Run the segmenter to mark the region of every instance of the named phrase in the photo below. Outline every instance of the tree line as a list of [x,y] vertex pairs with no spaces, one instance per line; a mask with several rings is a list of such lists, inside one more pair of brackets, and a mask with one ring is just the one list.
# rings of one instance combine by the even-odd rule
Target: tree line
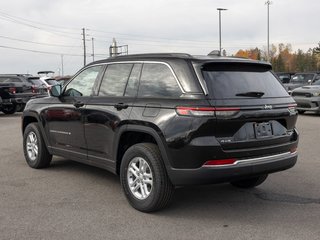
[[[270,45],[269,58],[275,72],[301,72],[316,71],[320,71],[320,41],[317,46],[309,49],[305,52],[299,48],[297,51],[293,52],[291,44],[280,43],[277,47],[274,43]],[[235,55],[237,57],[241,57],[253,59],[258,60],[267,60],[267,53],[266,49],[253,48],[245,50],[240,49]]]

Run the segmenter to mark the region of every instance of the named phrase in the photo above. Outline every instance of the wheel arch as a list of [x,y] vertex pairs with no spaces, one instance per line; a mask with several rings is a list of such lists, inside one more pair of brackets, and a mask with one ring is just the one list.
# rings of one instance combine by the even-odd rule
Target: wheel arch
[[148,142],[156,144],[159,148],[165,167],[170,179],[170,166],[171,166],[167,152],[166,148],[165,140],[162,134],[158,132],[154,129],[150,127],[143,126],[137,125],[126,125],[122,126],[116,139],[114,149],[114,158],[116,161],[116,174],[120,174],[120,167],[123,155],[128,148],[135,144],[143,142]]
[[22,133],[23,134],[27,126],[32,123],[38,123],[39,125],[40,131],[47,147],[50,153],[50,148],[48,148],[49,144],[49,142],[44,130],[43,125],[40,119],[38,114],[34,112],[24,112],[22,117],[22,121],[21,125]]

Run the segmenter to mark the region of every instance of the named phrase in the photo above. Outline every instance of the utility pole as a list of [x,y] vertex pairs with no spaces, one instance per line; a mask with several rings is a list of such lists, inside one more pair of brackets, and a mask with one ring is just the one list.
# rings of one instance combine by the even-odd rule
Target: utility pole
[[228,9],[221,8],[217,8],[217,9],[219,12],[219,55],[222,56],[222,52],[221,41],[221,11],[224,11]]
[[270,62],[270,46],[269,39],[270,41],[269,32],[270,32],[269,29],[269,10],[270,4],[271,4],[273,3],[269,0],[264,3],[267,5],[267,61]]
[[61,56],[61,76],[64,76],[64,66],[63,57],[64,57],[62,53]]
[[84,58],[84,67],[86,64],[86,41],[85,37],[86,39],[85,28],[82,28],[83,43],[84,56],[83,54]]
[[94,38],[92,38],[92,56],[94,62]]

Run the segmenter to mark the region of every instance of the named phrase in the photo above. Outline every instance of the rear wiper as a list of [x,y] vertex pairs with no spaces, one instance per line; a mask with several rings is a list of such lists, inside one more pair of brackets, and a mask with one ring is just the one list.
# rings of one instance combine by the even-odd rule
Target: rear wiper
[[264,92],[257,92],[253,91],[251,92],[237,93],[236,96],[240,96],[255,97],[259,98],[262,97],[264,94]]

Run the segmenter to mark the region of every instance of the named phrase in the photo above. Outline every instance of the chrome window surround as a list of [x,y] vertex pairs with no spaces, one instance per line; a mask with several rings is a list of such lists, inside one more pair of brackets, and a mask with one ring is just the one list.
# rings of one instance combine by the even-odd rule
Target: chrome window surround
[[[67,83],[69,84],[75,78],[83,71],[91,67],[98,66],[104,66],[114,64],[133,64],[137,63],[142,64],[146,63],[161,64],[165,65],[169,68],[175,79],[182,93],[184,94],[186,93],[178,79],[175,73],[172,68],[168,63],[159,61],[119,61],[117,62],[111,62],[94,64],[87,66],[83,68],[75,74],[75,76]],[[67,86],[66,84],[65,88]]]

